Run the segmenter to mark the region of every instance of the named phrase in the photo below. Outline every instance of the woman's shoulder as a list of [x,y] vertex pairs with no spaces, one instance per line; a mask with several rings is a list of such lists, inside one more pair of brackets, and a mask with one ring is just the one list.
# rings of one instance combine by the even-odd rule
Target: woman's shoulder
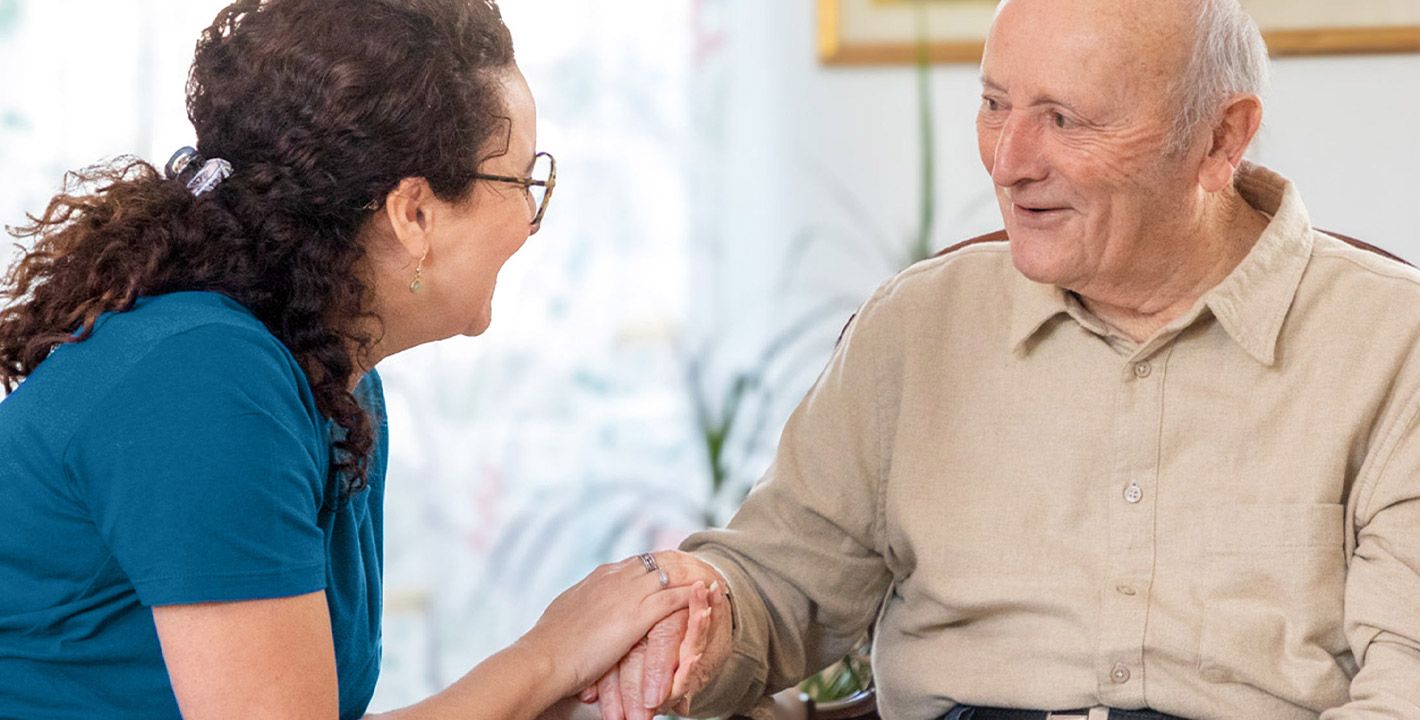
[[247,308],[225,295],[214,292],[179,292],[142,298],[128,312],[108,314],[96,327],[91,337],[75,346],[76,350],[92,342],[91,351],[102,362],[114,363],[116,369],[128,368],[113,379],[125,378],[127,382],[176,383],[183,377],[202,384],[220,383],[242,385],[250,390],[309,396],[309,387],[304,374],[292,353]]
[[253,395],[285,395],[298,407],[315,408],[305,376],[289,350],[247,309],[227,296],[213,292],[183,292],[140,298],[130,310],[102,315],[88,338],[60,346],[21,384],[10,401],[29,396],[49,407],[66,407],[77,413],[108,404],[114,394],[171,397],[178,387],[211,395],[224,387],[238,387]]
[[[234,342],[240,339],[256,340],[275,349],[284,347],[247,308],[224,294],[208,291],[183,291],[139,298],[128,311],[104,313],[97,322],[92,335],[85,342],[93,342],[97,345],[129,345],[142,348],[172,341],[181,342],[182,336],[203,330],[201,334],[208,343],[230,335]],[[211,351],[222,350],[219,343]]]
[[219,292],[186,291],[139,298],[130,310],[106,313],[99,318],[90,336],[82,341],[58,347],[51,359],[70,354],[100,361],[110,368],[139,363],[165,349],[169,355],[175,350],[190,360],[183,365],[197,366],[212,362],[226,363],[265,357],[295,360],[283,344],[244,306]]
[[[143,456],[172,465],[202,463],[230,437],[257,448],[264,437],[271,446],[293,449],[315,469],[324,462],[325,427],[303,372],[284,345],[238,303],[215,293],[178,293],[141,299],[132,310],[103,316],[87,339],[59,346],[0,406],[0,453],[27,438],[46,462],[60,461],[90,470],[113,465],[112,448],[123,447],[131,461]],[[227,452],[228,464],[241,453]]]

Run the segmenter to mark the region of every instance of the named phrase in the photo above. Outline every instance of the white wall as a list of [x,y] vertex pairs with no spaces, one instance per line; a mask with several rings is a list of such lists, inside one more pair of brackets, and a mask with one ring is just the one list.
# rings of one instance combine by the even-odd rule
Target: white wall
[[1297,182],[1316,226],[1348,233],[1396,252],[1410,261],[1420,263],[1420,54],[1282,59],[1274,63],[1274,80],[1265,100],[1268,120],[1255,146],[1254,157]]

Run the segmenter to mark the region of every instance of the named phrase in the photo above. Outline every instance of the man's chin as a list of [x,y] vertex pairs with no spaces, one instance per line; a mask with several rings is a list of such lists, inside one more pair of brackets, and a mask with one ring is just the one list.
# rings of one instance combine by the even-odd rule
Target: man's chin
[[1070,241],[1059,237],[1056,233],[1045,232],[1029,229],[1009,229],[1011,255],[1014,266],[1025,277],[1037,283],[1059,285],[1065,278],[1064,271],[1069,264],[1066,257]]

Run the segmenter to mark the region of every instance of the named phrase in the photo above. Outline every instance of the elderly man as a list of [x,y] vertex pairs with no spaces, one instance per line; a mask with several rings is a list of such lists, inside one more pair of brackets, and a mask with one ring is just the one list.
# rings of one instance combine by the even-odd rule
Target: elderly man
[[772,468],[727,529],[702,532],[658,559],[674,581],[715,580],[727,587],[689,685],[667,686],[676,651],[663,641],[635,653],[599,689],[605,715],[635,720],[670,695],[692,694],[694,715],[744,711],[842,656],[871,626],[880,711],[888,718],[1157,718],[1303,720],[1420,717],[1420,272],[1313,230],[1296,189],[1281,176],[1241,159],[1261,123],[1266,56],[1259,33],[1235,0],[1009,0],[999,10],[984,54],[978,130],[981,157],[995,185],[1009,240],[974,243],[912,267],[888,282],[862,307],[821,378],[790,419]]

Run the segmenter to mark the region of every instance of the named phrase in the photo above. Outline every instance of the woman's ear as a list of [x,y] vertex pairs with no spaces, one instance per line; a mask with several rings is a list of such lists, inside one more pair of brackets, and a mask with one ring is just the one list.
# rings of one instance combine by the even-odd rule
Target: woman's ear
[[432,231],[436,217],[435,196],[427,180],[420,178],[406,178],[386,196],[384,205],[386,216],[390,223],[397,241],[412,258],[423,258],[429,251]]
[[1230,100],[1213,131],[1211,144],[1199,171],[1199,183],[1207,192],[1214,193],[1231,186],[1236,170],[1242,162],[1244,154],[1261,125],[1263,111],[1260,99],[1252,95],[1240,95]]

